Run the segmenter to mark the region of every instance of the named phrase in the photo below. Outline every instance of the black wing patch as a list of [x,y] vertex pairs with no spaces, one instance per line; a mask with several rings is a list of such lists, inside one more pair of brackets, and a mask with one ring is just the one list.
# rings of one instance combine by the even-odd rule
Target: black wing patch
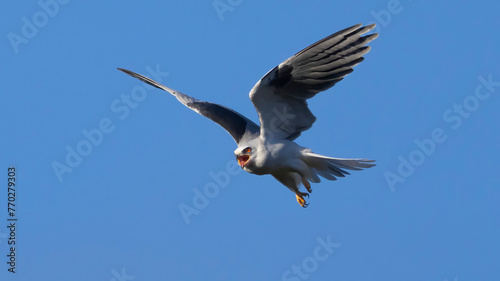
[[187,104],[186,105],[196,111],[200,114],[208,118],[217,123],[225,129],[233,138],[238,144],[243,137],[243,136],[248,130],[252,133],[259,133],[260,129],[255,123],[249,120],[241,115],[237,113],[232,110],[220,105],[212,103],[201,101],[195,101],[195,102]]

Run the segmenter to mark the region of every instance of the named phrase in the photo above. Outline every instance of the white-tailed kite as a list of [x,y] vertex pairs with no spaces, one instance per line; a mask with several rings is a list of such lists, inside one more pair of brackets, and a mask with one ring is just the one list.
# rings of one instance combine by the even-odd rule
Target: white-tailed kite
[[353,67],[364,60],[362,56],[369,52],[370,47],[365,45],[376,38],[378,34],[363,35],[374,28],[375,24],[364,26],[358,24],[331,35],[302,50],[274,68],[258,81],[250,92],[249,96],[259,116],[260,126],[235,111],[220,105],[198,100],[131,71],[117,68],[127,74],[173,95],[184,105],[222,126],[233,138],[239,147],[233,152],[241,168],[247,172],[259,175],[269,174],[295,193],[298,203],[303,207],[308,207],[304,197],[309,196],[309,193],[299,191],[300,183],[311,193],[310,182],[316,183],[320,182],[320,176],[329,180],[335,180],[349,174],[346,170],[358,170],[374,166],[373,160],[332,158],[313,153],[310,149],[298,145],[294,141],[302,132],[310,128],[316,119],[309,109],[306,100],[312,98],[319,92],[327,90],[353,71]]

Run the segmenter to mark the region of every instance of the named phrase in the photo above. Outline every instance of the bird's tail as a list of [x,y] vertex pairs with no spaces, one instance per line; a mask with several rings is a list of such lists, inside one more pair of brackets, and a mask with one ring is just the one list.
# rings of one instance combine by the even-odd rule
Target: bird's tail
[[303,160],[316,174],[325,178],[329,180],[335,180],[339,177],[344,177],[350,173],[344,170],[361,170],[365,168],[370,168],[376,165],[371,163],[375,160],[361,159],[353,159],[333,158],[324,156],[310,152],[303,152]]

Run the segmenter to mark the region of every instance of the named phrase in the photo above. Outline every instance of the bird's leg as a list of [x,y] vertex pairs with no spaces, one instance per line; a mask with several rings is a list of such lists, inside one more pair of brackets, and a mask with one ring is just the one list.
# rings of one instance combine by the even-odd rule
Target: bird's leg
[[305,202],[304,196],[307,197],[310,195],[307,193],[303,193],[299,191],[296,191],[296,195],[297,201],[301,206],[301,207],[306,208],[309,204]]
[[308,180],[306,178],[302,177],[302,182],[304,186],[310,194],[311,192],[312,194],[312,189],[310,184]]

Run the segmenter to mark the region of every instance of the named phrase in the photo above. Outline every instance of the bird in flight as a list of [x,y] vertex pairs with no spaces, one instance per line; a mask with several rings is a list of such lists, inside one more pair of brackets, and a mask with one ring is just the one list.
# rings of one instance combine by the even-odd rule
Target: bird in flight
[[[249,96],[258,114],[260,126],[232,109],[216,104],[199,100],[163,85],[151,79],[126,69],[117,68],[129,75],[153,86],[168,92],[189,108],[219,124],[233,137],[238,146],[234,152],[236,160],[243,170],[258,175],[270,174],[294,193],[300,206],[307,207],[306,199],[312,191],[310,182],[316,183],[320,182],[320,176],[331,181],[349,174],[346,170],[359,170],[374,166],[374,160],[333,158],[314,153],[309,149],[299,145],[293,141],[311,127],[316,118],[308,108],[307,100],[313,97],[318,93],[329,89],[353,71],[353,67],[364,60],[363,55],[369,52],[370,47],[365,45],[376,38],[378,34],[363,35],[374,28],[375,24],[364,26],[358,24],[333,34],[307,47],[274,68],[261,78],[250,91]],[[307,192],[299,191],[301,183]]]

